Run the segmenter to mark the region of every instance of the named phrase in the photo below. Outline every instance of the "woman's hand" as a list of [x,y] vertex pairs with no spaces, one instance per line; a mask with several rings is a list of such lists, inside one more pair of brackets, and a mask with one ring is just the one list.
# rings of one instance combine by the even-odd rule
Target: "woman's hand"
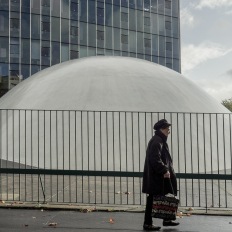
[[164,174],[164,178],[170,178],[170,172],[168,171]]

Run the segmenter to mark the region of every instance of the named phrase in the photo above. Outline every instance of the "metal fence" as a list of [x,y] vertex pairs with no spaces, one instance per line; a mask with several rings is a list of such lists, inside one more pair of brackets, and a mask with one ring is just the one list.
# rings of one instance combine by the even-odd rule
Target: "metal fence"
[[232,163],[232,129],[231,122],[232,114],[184,113],[125,112],[68,111],[34,110],[0,110],[0,196],[2,200],[15,201],[108,204],[124,204],[145,205],[145,197],[141,192],[142,176],[146,147],[149,140],[152,136],[154,123],[160,119],[165,118],[172,123],[171,131],[168,142],[178,180],[179,196],[182,206],[207,207],[222,207],[228,208],[232,207],[232,173],[231,169]]

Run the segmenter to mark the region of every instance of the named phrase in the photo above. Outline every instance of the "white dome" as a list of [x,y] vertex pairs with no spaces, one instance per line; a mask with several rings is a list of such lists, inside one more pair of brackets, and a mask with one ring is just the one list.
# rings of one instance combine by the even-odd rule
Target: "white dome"
[[56,65],[39,72],[29,78],[18,85],[6,94],[0,100],[0,109],[32,109],[65,110],[91,110],[114,111],[138,111],[161,112],[193,112],[218,113],[228,112],[228,110],[213,98],[194,84],[178,73],[160,65],[140,59],[124,57],[101,57],[97,56],[73,60]]
[[[22,82],[0,99],[1,118],[0,123],[0,142],[2,146],[0,150],[2,159],[36,167],[61,169],[142,171],[147,140],[152,136],[154,123],[161,117],[167,118],[172,124],[172,136],[170,140],[171,144],[174,165],[179,166],[178,172],[204,172],[227,169],[231,162],[231,151],[228,140],[231,126],[228,116],[226,108],[180,74],[162,66],[140,59],[120,57],[92,57],[65,62],[42,71]],[[190,165],[185,166],[184,162],[194,165],[192,170]],[[225,159],[218,161],[218,154]],[[205,163],[206,157],[210,162]],[[117,112],[101,112],[103,111],[115,111]],[[194,154],[193,161],[190,155]],[[129,111],[124,113],[119,111]],[[81,110],[90,110],[87,112]]]

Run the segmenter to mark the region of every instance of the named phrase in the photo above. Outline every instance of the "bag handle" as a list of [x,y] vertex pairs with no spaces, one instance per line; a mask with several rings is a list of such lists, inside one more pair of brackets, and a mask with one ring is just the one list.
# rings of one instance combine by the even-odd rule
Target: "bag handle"
[[171,185],[172,194],[175,195],[174,192],[173,186],[170,178],[163,178],[163,196],[164,194],[164,181],[165,179],[169,179],[170,187]]

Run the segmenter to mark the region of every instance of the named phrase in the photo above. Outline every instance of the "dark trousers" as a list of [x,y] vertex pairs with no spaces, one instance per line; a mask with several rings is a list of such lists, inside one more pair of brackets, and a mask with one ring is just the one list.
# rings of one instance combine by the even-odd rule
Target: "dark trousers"
[[153,200],[153,196],[154,195],[150,194],[147,196],[146,203],[146,207],[145,211],[144,224],[151,225],[152,225],[152,215],[151,217],[152,211]]

